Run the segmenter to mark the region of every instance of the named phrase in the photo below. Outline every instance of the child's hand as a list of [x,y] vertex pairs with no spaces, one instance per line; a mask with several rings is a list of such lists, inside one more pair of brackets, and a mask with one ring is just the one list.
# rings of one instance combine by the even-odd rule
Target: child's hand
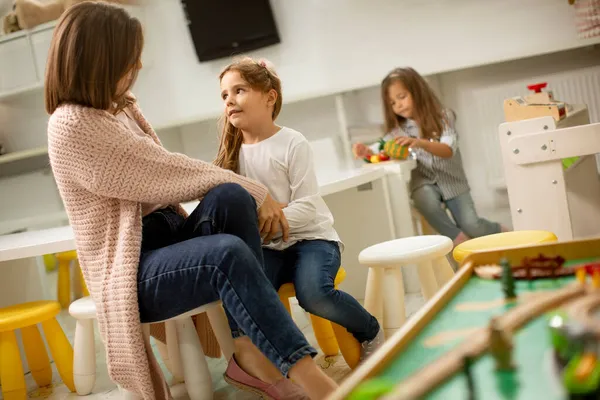
[[398,137],[394,140],[398,145],[405,146],[409,148],[419,148],[423,147],[423,140],[418,138],[406,137]]
[[280,204],[273,199],[269,193],[258,211],[259,229],[261,237],[263,237],[263,243],[269,243],[277,233],[281,232],[284,243],[287,242],[289,234],[289,225],[280,205]]
[[369,157],[373,154],[370,148],[364,144],[362,143],[355,143],[353,146],[352,150],[354,155],[356,159],[361,159]]

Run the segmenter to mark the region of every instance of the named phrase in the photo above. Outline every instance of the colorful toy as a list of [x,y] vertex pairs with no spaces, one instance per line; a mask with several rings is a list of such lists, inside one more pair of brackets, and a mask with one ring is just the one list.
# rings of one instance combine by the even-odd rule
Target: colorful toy
[[399,144],[393,139],[386,142],[383,147],[383,150],[390,158],[398,160],[403,160],[407,159],[409,154],[409,150],[407,146],[403,146]]

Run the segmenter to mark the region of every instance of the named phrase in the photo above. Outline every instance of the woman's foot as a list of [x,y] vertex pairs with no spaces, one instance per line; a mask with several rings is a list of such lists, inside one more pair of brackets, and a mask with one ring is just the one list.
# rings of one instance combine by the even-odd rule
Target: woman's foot
[[264,398],[279,400],[308,400],[310,399],[303,389],[289,380],[280,376],[278,380],[271,384],[265,382],[250,375],[240,367],[236,361],[236,357],[234,355],[230,360],[226,371],[224,375],[226,382],[242,390],[254,393]]
[[235,347],[234,352],[237,365],[249,375],[262,381],[268,384],[274,384],[283,378],[281,373],[270,361],[252,342],[246,335],[235,339],[234,342]]
[[338,386],[336,382],[326,375],[323,371],[314,361],[310,356],[306,356],[300,360],[289,370],[289,377],[304,389],[311,399],[315,400],[319,400],[327,398],[332,393],[336,390]]

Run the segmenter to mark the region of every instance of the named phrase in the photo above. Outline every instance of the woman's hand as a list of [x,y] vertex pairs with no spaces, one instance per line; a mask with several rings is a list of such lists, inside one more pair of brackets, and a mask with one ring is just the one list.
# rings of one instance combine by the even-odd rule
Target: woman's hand
[[398,145],[405,146],[409,148],[422,148],[424,145],[424,140],[419,138],[407,137],[402,136],[396,138],[395,141]]
[[364,144],[362,143],[355,143],[352,148],[354,155],[357,159],[363,159],[369,157],[373,154],[370,148]]
[[289,225],[282,209],[282,204],[275,201],[268,193],[265,199],[258,211],[258,218],[260,235],[263,239],[263,243],[267,243],[271,241],[276,234],[281,231],[284,243],[288,241],[289,233]]

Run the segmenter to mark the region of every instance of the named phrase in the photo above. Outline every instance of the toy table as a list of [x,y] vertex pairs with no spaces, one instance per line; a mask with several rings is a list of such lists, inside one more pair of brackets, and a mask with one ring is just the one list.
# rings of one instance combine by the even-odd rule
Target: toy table
[[[589,282],[583,286],[573,275],[532,280],[515,280],[517,299],[511,302],[505,299],[501,280],[484,279],[473,273],[476,267],[498,263],[504,257],[514,266],[520,265],[524,257],[536,257],[542,254],[547,257],[562,256],[566,261],[561,268],[570,269],[575,265],[600,260],[600,238],[476,253],[467,258],[454,278],[369,359],[348,377],[330,399],[463,399],[471,398],[500,399],[533,399],[556,400],[568,398],[555,360],[548,323],[548,313],[568,303],[591,299],[594,305],[590,319],[600,325],[596,308],[600,310],[600,289],[593,289]],[[495,360],[489,353],[489,321],[495,316],[502,326],[513,332],[513,363],[517,366],[513,372],[495,371]],[[472,355],[471,373],[475,396],[470,398],[463,366],[463,352]]]

